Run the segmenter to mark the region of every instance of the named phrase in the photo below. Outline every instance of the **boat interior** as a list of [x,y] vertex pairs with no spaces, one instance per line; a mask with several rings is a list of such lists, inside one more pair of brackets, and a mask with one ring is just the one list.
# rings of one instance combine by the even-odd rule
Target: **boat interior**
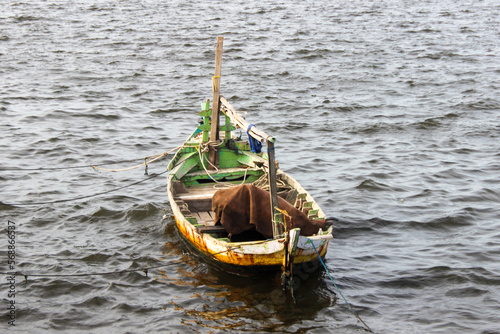
[[[208,158],[208,124],[211,113],[208,100],[202,107],[203,111],[199,115],[203,117],[199,127],[189,138],[170,163],[169,168],[171,172],[171,189],[173,198],[185,219],[195,226],[200,234],[208,234],[216,238],[229,242],[252,241],[266,239],[259,233],[250,231],[237,236],[229,236],[224,228],[220,223],[215,221],[215,214],[212,210],[212,197],[217,190],[244,184],[253,184],[262,189],[269,191],[269,158],[267,153],[254,153],[250,142],[242,139],[242,134],[237,135],[233,132],[236,128],[230,126],[229,113],[233,115],[232,122],[235,117],[239,127],[259,133],[261,138],[271,138],[245,124],[225,99],[221,98],[224,105],[223,111],[226,115],[226,131],[220,131],[221,144],[217,146],[217,169],[212,164]],[[317,215],[322,214],[314,202],[306,200],[308,194],[291,178],[279,170],[278,164],[272,167],[277,171],[276,175],[277,195],[283,198],[300,210],[310,219],[321,218]]]
[[[263,168],[255,167],[242,166],[238,168],[223,169],[220,173],[212,173],[210,179],[204,169],[191,171],[182,176],[182,180],[175,180],[171,183],[175,203],[178,205],[183,215],[189,222],[195,226],[200,234],[208,234],[215,238],[228,242],[242,242],[247,241],[266,240],[261,234],[255,231],[248,231],[239,235],[233,236],[229,236],[224,227],[215,221],[215,214],[212,210],[212,198],[215,192],[221,189],[240,185],[252,183],[261,188],[266,190],[266,182],[267,176]],[[301,193],[288,182],[283,174],[279,173],[278,178],[279,182],[278,195],[303,212],[311,219],[318,218],[318,210],[313,209],[313,203],[306,200],[307,193]]]

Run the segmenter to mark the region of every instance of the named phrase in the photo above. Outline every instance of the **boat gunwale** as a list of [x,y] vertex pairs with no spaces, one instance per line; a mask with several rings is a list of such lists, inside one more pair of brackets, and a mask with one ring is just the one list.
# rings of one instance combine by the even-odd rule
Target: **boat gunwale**
[[[173,182],[175,175],[175,170],[181,166],[182,162],[179,165],[175,166],[169,175],[167,188],[171,206],[178,229],[181,235],[189,242],[192,247],[205,256],[211,257],[216,262],[237,267],[252,267],[256,266],[269,267],[280,266],[285,253],[284,248],[283,238],[253,241],[231,242],[219,239],[208,234],[202,234],[197,231],[196,226],[187,220],[180,207],[175,201],[176,197],[173,192]],[[320,256],[325,257],[329,242],[333,237],[333,226],[330,227],[320,235],[300,236],[309,240],[321,242],[317,246]],[[305,253],[295,258],[295,263],[305,263],[317,259],[317,255],[313,247],[309,248],[303,248],[299,247],[299,252]],[[309,193],[292,177],[279,169],[279,174],[287,179],[296,190],[306,193],[307,198],[311,199],[318,209],[318,214],[323,214],[320,208]],[[273,246],[269,252],[251,252],[249,248],[253,248],[258,249],[264,249]],[[253,258],[246,262],[245,258]],[[242,251],[243,247],[247,251]]]

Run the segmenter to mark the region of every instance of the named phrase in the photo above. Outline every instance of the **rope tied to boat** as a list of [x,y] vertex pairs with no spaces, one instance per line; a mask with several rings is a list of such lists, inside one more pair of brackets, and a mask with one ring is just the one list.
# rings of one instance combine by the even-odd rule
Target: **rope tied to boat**
[[216,148],[224,144],[225,143],[221,140],[216,140],[218,141],[210,141],[203,143],[203,142],[199,144],[199,147],[202,153],[207,153],[209,152],[211,148]]
[[15,272],[0,272],[0,274],[4,275],[13,276],[20,276],[24,277],[26,284],[29,277],[41,278],[46,277],[54,278],[61,277],[83,277],[100,276],[120,274],[136,272],[143,272],[147,278],[150,269],[157,269],[171,266],[179,264],[175,262],[172,263],[164,264],[134,269],[129,269],[119,270],[104,272],[82,273],[64,274],[57,273],[53,274],[46,273],[42,274],[33,273]]
[[[94,165],[90,166],[95,170],[98,170],[114,172],[126,171],[138,168],[144,166],[146,167],[145,171],[145,175],[148,175],[147,170],[147,165],[156,161],[157,161],[166,156],[172,152],[182,148],[185,146],[181,145],[171,150],[155,155],[145,157],[143,163],[131,167],[119,169],[110,169],[104,168]],[[151,160],[147,161],[149,160],[147,159],[153,159]]]
[[[123,189],[133,186],[157,177],[169,172],[168,170],[149,176],[148,170],[147,168],[150,163],[157,161],[173,152],[173,151],[184,148],[186,146],[182,145],[169,151],[159,154],[151,156],[145,157],[143,163],[139,165],[133,166],[128,168],[118,169],[112,169],[102,168],[97,165],[76,166],[75,168],[86,168],[90,167],[95,170],[112,171],[112,172],[125,171],[145,166],[145,175],[148,175],[149,177],[142,180],[137,181],[124,186],[119,187],[110,190],[97,193],[91,195],[79,196],[71,198],[62,199],[50,201],[26,202],[4,202],[0,200],[0,205],[13,206],[24,206],[41,205],[54,204],[68,202],[78,200],[86,199],[107,194]],[[71,166],[69,167],[46,168],[36,169],[39,170],[51,170],[68,169],[72,168]]]
[[250,124],[248,127],[246,132],[247,132],[249,144],[252,152],[255,153],[261,153],[262,145],[262,143],[251,136],[249,132],[251,128],[256,126],[254,124]]
[[[209,142],[206,143],[200,143],[199,147],[196,147],[197,151],[198,151],[199,157],[201,164],[207,175],[211,179],[217,184],[222,184],[224,189],[225,188],[229,188],[238,186],[242,184],[246,181],[248,169],[245,169],[245,173],[243,179],[241,183],[236,185],[223,183],[218,181],[214,178],[213,178],[211,174],[206,167],[204,161],[205,160],[215,169],[215,173],[219,171],[219,169],[215,166],[207,159],[203,156],[203,153],[209,153],[208,146],[211,143]],[[216,144],[216,146],[220,146],[223,142]],[[214,188],[217,188],[217,185],[214,185]]]
[[131,183],[127,185],[116,188],[110,190],[97,193],[90,195],[81,196],[70,198],[51,201],[29,202],[19,202],[7,203],[0,201],[0,206],[4,205],[9,206],[23,206],[42,205],[62,203],[67,202],[91,198],[107,194],[133,186],[147,181],[160,176],[170,171],[166,170],[164,171],[148,177],[144,179]]
[[[205,143],[203,143],[203,142],[199,144],[199,147],[195,147],[198,151],[200,159],[201,162],[203,167],[207,173],[208,176],[213,179],[210,175],[204,164],[204,160],[203,153],[209,153],[210,149],[214,149],[222,145],[223,141],[219,140],[217,141],[209,141]],[[214,169],[217,173],[219,170],[209,159],[205,159]]]
[[372,333],[374,333],[373,331],[361,318],[354,310],[348,302],[346,298],[344,296],[341,291],[338,287],[333,278],[330,274],[329,271],[321,257],[313,242],[310,238],[306,238],[308,239],[308,241],[306,241],[311,243],[316,253],[318,258],[323,266],[330,279],[334,285],[336,289],[342,297],[345,302],[348,306],[351,311],[358,320],[360,320],[363,325]]

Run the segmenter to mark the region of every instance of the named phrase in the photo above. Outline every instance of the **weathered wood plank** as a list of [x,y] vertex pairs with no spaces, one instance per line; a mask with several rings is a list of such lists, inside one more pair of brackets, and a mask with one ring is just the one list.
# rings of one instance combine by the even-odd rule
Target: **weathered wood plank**
[[188,187],[186,193],[181,193],[176,196],[176,198],[183,199],[188,199],[207,198],[211,198],[213,195],[218,189],[214,188],[212,183],[208,185],[204,186],[192,187]]
[[192,156],[186,160],[175,174],[178,179],[180,179],[188,173],[192,169],[197,165],[199,160],[198,157],[194,156]]
[[210,214],[210,213],[206,211],[201,211],[203,212],[198,212],[199,218],[200,216],[200,221],[202,221],[204,225],[209,226],[214,226],[215,224],[214,220]]
[[[216,54],[215,63],[215,74],[212,79],[213,83],[213,98],[211,127],[210,140],[212,142],[216,142],[219,138],[219,122],[220,100],[220,93],[221,71],[222,55],[223,39],[222,35],[217,38]],[[211,148],[209,154],[209,158],[212,165],[217,166],[218,164],[218,153],[217,148]],[[215,169],[210,164],[209,169]]]
[[221,225],[217,225],[215,226],[198,226],[197,229],[200,234],[203,233],[213,233],[226,232],[225,228]]

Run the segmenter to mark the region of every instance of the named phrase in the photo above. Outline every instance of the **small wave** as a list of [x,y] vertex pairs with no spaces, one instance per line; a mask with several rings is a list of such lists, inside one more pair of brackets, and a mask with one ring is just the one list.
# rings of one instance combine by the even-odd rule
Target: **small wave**
[[443,125],[442,124],[438,119],[439,118],[429,118],[425,120],[417,123],[416,123],[415,127],[418,129],[423,130],[429,130],[437,128]]
[[114,302],[107,297],[95,296],[93,296],[81,302],[73,304],[76,306],[80,307],[84,306],[97,307],[101,307],[108,304]]
[[459,268],[451,268],[448,266],[435,266],[437,267],[428,268],[423,270],[423,273],[427,276],[435,278],[441,278],[450,279],[454,281],[454,283],[467,283],[482,284],[494,286],[500,284],[500,278],[492,272],[486,269],[481,267]]
[[[448,266],[436,266],[428,268],[419,268],[414,270],[402,272],[395,278],[378,283],[385,287],[404,289],[410,288],[415,289],[428,288],[434,286],[455,286],[463,284],[483,284],[494,285],[499,284],[500,280],[494,274],[483,268],[452,268]],[[475,288],[460,288],[448,291],[452,295],[456,295],[457,290],[465,291],[464,289],[474,294],[483,294],[482,290]]]
[[434,219],[428,222],[410,222],[408,225],[414,228],[420,229],[431,230],[437,230],[448,231],[461,228],[472,225],[466,218],[459,215],[455,216],[448,216]]
[[470,215],[466,212],[455,217],[445,217],[432,220],[428,222],[408,221],[395,221],[379,218],[374,218],[367,220],[362,220],[356,221],[334,218],[334,227],[336,238],[342,239],[361,234],[384,235],[388,236],[403,228],[407,230],[441,231],[448,232],[473,225]]
[[446,292],[444,296],[458,298],[462,298],[479,297],[490,292],[487,290],[481,289],[474,287],[466,287],[464,288],[452,289]]
[[333,223],[335,236],[336,239],[345,239],[353,237],[357,235],[375,235],[380,236],[382,235],[387,236],[391,235],[391,232],[387,232],[387,227],[400,226],[404,223],[395,221],[391,221],[378,218],[374,218],[367,220],[361,220],[357,221],[347,220],[341,218],[337,218],[331,217],[334,221]]
[[101,206],[95,210],[94,211],[90,216],[91,217],[86,216],[82,216],[81,218],[82,222],[97,221],[97,222],[102,221],[102,218],[113,219],[119,219],[123,217],[124,215],[123,211],[115,210],[111,210]]
[[460,116],[460,114],[452,112],[453,113],[449,113],[445,115],[445,118],[459,118]]
[[[293,132],[294,131],[299,131],[303,129],[307,128],[310,126],[306,123],[301,123],[291,122],[287,124],[286,130],[289,131]],[[276,129],[277,131],[282,130],[280,129]]]
[[459,54],[451,51],[440,51],[442,52],[428,53],[427,53],[419,57],[418,58],[438,60],[442,58],[453,57],[461,56]]
[[102,263],[106,262],[111,259],[112,259],[118,255],[116,254],[108,254],[98,253],[100,252],[92,254],[91,254],[84,257],[81,260],[88,263],[93,264],[98,263]]
[[14,205],[7,204],[3,202],[0,199],[0,211],[16,210],[14,209],[18,208]]
[[400,125],[396,124],[382,123],[376,123],[374,124],[369,124],[365,126],[363,126],[357,127],[351,130],[350,133],[355,134],[370,134],[385,133],[385,132],[389,133],[393,133],[396,131],[404,131],[404,127]]
[[321,58],[331,53],[332,53],[332,51],[328,49],[313,49],[307,48],[305,49],[300,49],[293,52],[296,55],[300,58],[305,59],[310,59]]
[[[64,110],[59,109],[48,112],[45,116],[45,118],[57,119],[72,118],[87,118],[101,120],[120,120],[121,116],[114,114],[104,114],[96,112],[71,112]],[[26,119],[29,120],[34,120],[39,119],[42,117],[32,116],[27,116]]]
[[371,179],[368,179],[363,181],[357,186],[355,188],[360,190],[379,191],[392,191],[391,187],[385,184],[378,182],[375,181]]
[[[362,110],[366,109],[366,107],[359,104],[354,103],[350,105],[345,105],[329,107],[328,109],[337,112],[350,112],[358,110]],[[330,102],[329,99],[328,102]]]
[[126,215],[127,220],[130,221],[140,221],[152,216],[158,215],[160,212],[160,208],[157,206],[153,204],[149,203],[142,205],[136,205],[131,209],[127,210]]
[[455,106],[463,110],[496,110],[500,109],[500,101],[491,99],[486,99],[484,100],[480,100],[472,102],[459,104],[459,105]]
[[[500,203],[500,193],[496,191],[487,188],[483,188],[473,193],[465,195],[461,195],[451,199],[452,202],[457,203],[484,203],[489,202],[496,203]],[[474,210],[469,208],[465,209]]]
[[35,21],[42,20],[43,18],[35,16],[27,15],[22,15],[15,17],[15,19],[18,22]]
[[56,278],[49,281],[45,282],[38,280],[32,283],[32,288],[36,287],[39,288],[40,297],[44,298],[51,299],[55,296],[61,295],[70,295],[76,298],[78,295],[85,294],[89,291],[91,291],[96,288],[93,284],[82,281],[73,281],[61,278]]
[[185,111],[185,109],[178,108],[174,108],[164,109],[159,108],[154,110],[153,110],[148,113],[156,114],[167,113],[172,113]]
[[[432,287],[453,286],[468,284],[484,284],[486,280],[490,285],[498,284],[499,278],[495,279],[493,274],[482,268],[452,268],[448,266],[437,266],[428,268],[421,268],[409,271],[402,272],[395,278],[378,283],[384,287],[402,289],[419,289]],[[476,296],[481,295],[485,292],[477,288],[463,288],[453,289],[447,292],[447,295],[458,297],[467,297],[457,295],[458,290],[462,292],[466,291]]]

